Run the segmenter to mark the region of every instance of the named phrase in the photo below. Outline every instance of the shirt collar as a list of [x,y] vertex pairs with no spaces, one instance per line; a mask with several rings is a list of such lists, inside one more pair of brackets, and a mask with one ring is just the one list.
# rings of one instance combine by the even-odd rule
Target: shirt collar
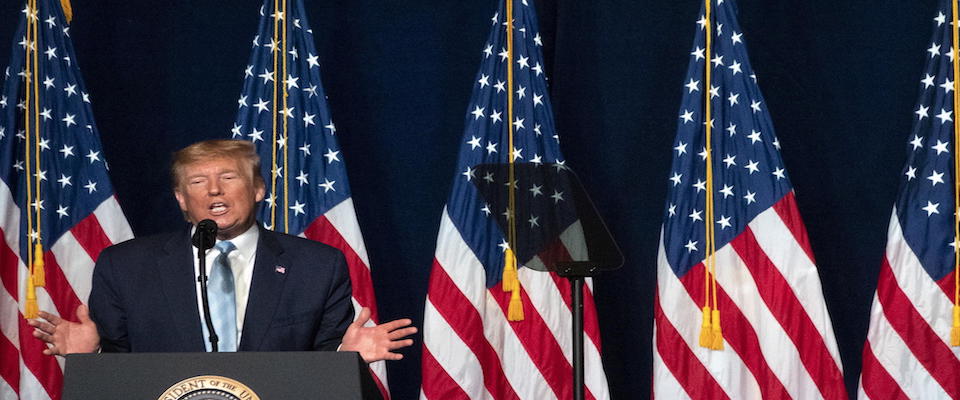
[[[232,242],[236,247],[243,259],[247,259],[255,253],[259,237],[259,227],[255,222],[250,228],[241,234],[228,241]],[[218,244],[221,240],[217,240]]]

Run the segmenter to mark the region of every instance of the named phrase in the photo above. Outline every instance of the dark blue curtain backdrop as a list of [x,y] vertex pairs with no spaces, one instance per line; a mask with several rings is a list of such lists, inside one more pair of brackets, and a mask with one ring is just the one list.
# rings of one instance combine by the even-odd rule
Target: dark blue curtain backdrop
[[[791,1],[742,0],[740,20],[758,78],[772,115],[820,269],[826,299],[838,339],[849,392],[855,393],[870,307],[899,176],[936,5],[935,1]],[[352,182],[353,194],[371,261],[381,315],[386,319],[409,317],[420,321],[441,209],[448,194],[468,100],[496,1],[307,0],[321,60],[324,80]],[[638,0],[537,0],[557,125],[568,161],[580,174],[625,253],[627,265],[595,280],[606,369],[614,399],[646,398],[650,393],[652,316],[656,253],[674,132],[699,2]],[[229,137],[261,1],[205,1],[73,0],[75,19],[71,30],[121,204],[138,236],[170,229],[181,217],[169,189],[166,167],[171,151],[201,139]],[[419,346],[404,351],[405,359],[390,365],[390,383],[397,399],[415,399],[419,385]],[[2,0],[0,4],[0,67],[7,64],[13,31],[23,0]]]

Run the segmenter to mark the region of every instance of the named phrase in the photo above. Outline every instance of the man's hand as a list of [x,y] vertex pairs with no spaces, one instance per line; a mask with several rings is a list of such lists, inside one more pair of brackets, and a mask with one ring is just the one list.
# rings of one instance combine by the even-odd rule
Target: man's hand
[[46,355],[58,355],[62,356],[73,353],[89,353],[94,352],[98,349],[100,340],[96,325],[89,317],[89,312],[87,306],[81,304],[76,311],[79,322],[71,322],[43,311],[39,313],[40,319],[28,320],[28,324],[36,328],[32,335],[47,343],[49,347],[42,352]]
[[409,325],[413,322],[409,319],[400,319],[370,327],[363,326],[370,318],[371,313],[369,309],[364,307],[354,322],[350,324],[342,340],[340,351],[357,351],[367,363],[383,360],[399,360],[403,358],[402,354],[391,352],[394,350],[412,345],[414,340],[403,338],[416,333],[418,328]]

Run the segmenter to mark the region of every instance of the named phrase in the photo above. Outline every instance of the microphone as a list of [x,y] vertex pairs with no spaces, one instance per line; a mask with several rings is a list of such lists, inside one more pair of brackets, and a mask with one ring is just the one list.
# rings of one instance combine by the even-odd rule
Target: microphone
[[198,280],[201,288],[201,300],[204,313],[204,321],[209,334],[209,341],[213,352],[217,352],[219,339],[216,333],[211,316],[208,298],[206,264],[205,263],[206,259],[205,254],[206,250],[211,249],[215,245],[218,226],[213,220],[206,219],[201,221],[197,224],[195,232],[192,238],[193,245],[198,248],[197,256],[198,260],[199,272]]
[[214,246],[218,229],[217,223],[210,219],[204,219],[197,224],[196,230],[192,238],[192,244],[201,251],[208,250]]

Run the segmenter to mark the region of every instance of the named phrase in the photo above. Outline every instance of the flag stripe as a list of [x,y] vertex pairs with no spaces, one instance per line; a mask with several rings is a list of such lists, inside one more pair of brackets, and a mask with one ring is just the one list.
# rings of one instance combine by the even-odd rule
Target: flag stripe
[[[653,361],[654,367],[653,372],[654,376],[653,379],[658,382],[655,392],[651,386],[650,400],[654,400],[659,396],[660,398],[673,400],[680,399],[690,399],[690,396],[685,389],[666,366],[657,349],[653,349]],[[654,343],[657,343],[656,339],[657,321],[654,324]],[[681,343],[678,345],[685,345],[685,343]],[[655,320],[660,318],[655,316]],[[659,312],[659,306],[657,311],[655,313]],[[688,353],[690,348],[687,348]]]
[[501,359],[501,364],[503,372],[520,398],[551,399],[557,399],[553,390],[535,363],[534,359],[527,352],[521,340],[513,331],[503,311],[491,292],[485,290],[486,305],[483,309],[484,336],[491,344]]
[[[699,361],[681,336],[667,320],[661,307],[659,296],[655,296],[655,311],[657,318],[655,324],[657,355],[674,376],[683,377],[677,381],[690,397],[696,399],[729,399],[725,392],[712,375]],[[661,392],[658,394],[662,397],[665,393]]]
[[[15,399],[19,398],[18,392],[19,390],[19,385],[16,387],[11,386],[8,382],[3,376],[0,376],[0,399]],[[15,359],[11,365],[15,369],[19,363]],[[16,376],[19,377],[19,375]],[[16,383],[19,384],[19,382]]]
[[2,332],[2,336],[16,348],[18,348],[19,338],[18,324],[17,321],[20,317],[19,305],[16,298],[12,296],[5,290],[0,290],[0,306],[7,308],[0,309],[0,332]]
[[[0,244],[0,260],[5,268],[0,268],[0,280],[6,291],[15,301],[20,297],[19,288],[19,280],[18,273],[23,267],[19,258],[11,249],[8,243],[5,241]],[[4,230],[0,227],[0,234]]]
[[[761,348],[759,339],[756,332],[750,322],[727,293],[719,281],[722,270],[718,270],[717,298],[721,315],[722,328],[727,332],[724,336],[725,343],[737,353],[757,380],[764,398],[785,398],[790,396],[782,383],[773,372],[763,358],[764,354]],[[680,280],[699,307],[703,307],[704,268],[703,264],[698,264]]]
[[[780,386],[793,398],[819,397],[814,383],[802,364],[798,362],[799,354],[792,340],[778,323],[777,319],[763,301],[760,291],[762,284],[754,279],[744,262],[736,252],[731,244],[719,250],[716,257],[718,289],[735,288],[735,299],[741,307],[733,311],[740,312],[752,331],[746,333],[750,336],[739,339],[751,344],[755,338],[760,354],[754,354],[757,350],[747,350],[750,356],[760,355],[755,361],[744,360],[748,366],[753,362],[760,364],[774,375],[770,376],[766,371],[761,371],[762,375],[755,377],[761,382],[768,381]],[[724,336],[744,336],[737,328],[728,331],[724,324]],[[720,307],[721,318],[727,313],[727,309]],[[738,356],[744,358],[743,352],[738,352]],[[723,292],[718,296],[718,300],[722,298]],[[764,330],[757,327],[769,327]],[[752,370],[755,375],[758,370]]]
[[[563,240],[569,231],[578,231],[583,234],[579,221],[562,233],[560,238],[552,243],[534,259],[539,258],[539,265],[556,265],[558,261],[575,260],[586,260],[587,258],[582,254],[575,258],[567,248],[568,242],[575,252],[585,252],[581,250],[576,250],[575,240]],[[586,336],[599,351],[600,345],[599,325],[596,313],[592,312],[584,312],[584,332]],[[553,273],[549,274],[555,284],[563,301],[567,306],[567,311],[572,312],[572,302],[570,281]],[[590,285],[584,285],[584,310],[592,310],[596,309]],[[546,309],[546,303],[537,309]],[[568,315],[558,311],[557,315]],[[571,326],[567,322],[564,327]],[[589,277],[586,281],[593,281]],[[561,337],[555,333],[554,337]],[[572,321],[571,318],[565,321]]]
[[132,230],[120,207],[117,197],[114,195],[99,204],[93,213],[102,231],[108,238],[109,244],[119,243],[134,237]]
[[[497,353],[489,341],[483,337],[484,325],[482,317],[473,309],[464,309],[463,305],[471,303],[450,278],[439,261],[435,260],[431,275],[428,292],[428,299],[430,303],[477,358],[482,368],[484,384],[488,391],[495,394],[495,398],[518,398],[512,387],[508,382]],[[435,297],[443,301],[434,301]]]
[[917,310],[926,310],[921,316],[927,325],[931,327],[935,335],[939,336],[941,343],[949,343],[949,331],[952,325],[951,317],[953,302],[953,293],[952,288],[946,294],[939,288],[939,284],[933,280],[904,238],[900,219],[893,215],[888,233],[888,242],[884,261],[890,267],[891,277],[894,281],[893,285],[898,287],[907,299]]
[[812,378],[823,397],[829,399],[847,399],[846,393],[834,389],[843,385],[842,373],[829,353],[821,335],[797,298],[791,287],[776,267],[768,258],[757,242],[751,229],[747,227],[731,244],[752,276],[754,282],[758,282],[759,295],[796,347],[801,361]]
[[445,369],[440,365],[425,345],[422,350],[422,374],[430,376],[431,385],[425,385],[420,387],[424,395],[429,398],[448,399],[469,399],[470,397],[449,375]]
[[[922,361],[930,358],[935,351],[930,349],[940,347],[943,353],[950,327],[950,309],[952,305],[942,289],[932,280],[903,236],[900,220],[895,207],[892,213],[888,233],[886,256],[882,264],[877,293],[871,314],[870,330],[867,337],[873,356],[909,398],[928,398],[947,397],[946,390],[933,375],[938,368]],[[912,315],[917,316],[919,310],[925,310],[925,314],[919,314],[928,335],[938,336],[936,341],[928,341],[924,338],[905,337],[911,331],[900,331],[903,323],[892,320],[898,316]],[[882,379],[875,377],[880,372],[873,372],[862,380],[865,393],[877,392],[871,386]],[[887,297],[893,295],[902,295],[906,302],[894,302]],[[908,310],[892,310],[888,307],[909,306]],[[948,369],[938,373],[942,376],[953,372]],[[939,368],[949,368],[948,364]]]
[[59,400],[59,398],[54,398],[49,395],[41,384],[31,372],[21,363],[20,365],[21,379],[19,389],[19,395],[21,399],[40,400],[44,400],[48,399]]
[[483,266],[465,242],[448,214],[448,209],[444,208],[441,218],[433,270],[436,270],[436,264],[439,264],[461,294],[479,314],[487,303],[486,282]]
[[[435,361],[457,385],[473,399],[487,398],[491,399],[503,397],[499,393],[495,396],[485,388],[484,375],[480,361],[460,337],[456,334],[439,313],[430,301],[426,301],[424,311],[424,349],[441,349],[442,351],[431,350]],[[427,373],[422,380],[429,383],[433,376]],[[427,388],[432,385],[422,385]]]
[[[348,242],[343,234],[344,231],[337,229],[325,215],[317,218],[305,229],[304,234],[306,238],[324,243],[340,250],[345,257],[352,285],[352,300],[357,306],[370,308],[371,318],[364,326],[373,326],[379,322],[379,317],[372,285],[370,270],[365,263],[365,255],[361,257]],[[368,364],[375,382],[386,400],[390,399],[389,391],[384,383],[387,379],[385,361]],[[344,206],[343,202],[335,208]],[[357,227],[356,232],[360,233]],[[359,312],[358,308],[355,313]]]
[[351,196],[328,210],[324,215],[328,221],[340,234],[349,246],[360,258],[363,265],[369,268],[370,264],[360,228],[357,219],[354,203]]
[[[0,380],[10,384],[14,392],[19,391],[19,382],[20,378],[19,369],[19,349],[11,342],[9,337],[3,335],[0,339]],[[3,306],[7,306],[7,304],[0,304]],[[6,322],[6,317],[3,321]]]
[[882,304],[875,297],[871,311],[871,323],[868,334],[868,338],[871,344],[871,349],[879,363],[894,379],[908,398],[948,398],[947,394],[920,362],[911,352],[907,345],[886,319]]
[[796,202],[795,196],[793,190],[774,203],[772,208],[781,219],[786,227],[790,230],[793,238],[806,254],[811,263],[815,263],[815,258],[810,244],[805,226],[799,213],[799,209]]
[[[379,361],[368,364],[370,371],[375,383],[380,391],[384,400],[390,400],[391,398],[387,381],[387,375],[386,360]],[[372,320],[370,320],[363,326],[375,326]]]
[[[520,323],[509,323],[512,329],[556,396],[561,399],[572,397],[572,367],[569,360],[563,357],[563,350],[531,302],[528,292],[521,287],[521,298],[523,306],[524,320]],[[498,285],[488,289],[506,316],[509,306],[511,293],[502,290],[502,286]],[[585,393],[585,398],[594,399],[588,389]]]
[[[344,254],[352,282],[372,282],[369,268],[364,264],[362,260],[350,245],[346,242],[341,234],[333,227],[325,216],[320,216],[312,222],[303,233],[309,239],[321,242],[339,249]],[[376,315],[375,298],[372,285],[361,285],[352,289],[352,296],[364,307],[371,307],[371,318],[375,321],[379,321],[379,317]]]
[[[822,336],[822,340],[833,360],[839,374],[841,363],[837,346],[822,290],[817,269],[812,260],[802,255],[805,251],[802,246],[802,242],[806,241],[806,237],[796,237],[805,230],[800,219],[798,210],[794,209],[781,212],[767,210],[759,214],[748,226],[754,232],[763,233],[754,235],[753,239],[778,273],[786,282],[797,301],[813,323],[817,334]],[[792,204],[789,196],[785,196],[773,206],[774,210],[784,204]],[[784,219],[783,215],[795,215]]]
[[0,264],[6,267],[0,269],[0,279],[5,289],[0,291],[0,330],[3,334],[0,338],[0,378],[10,385],[13,391],[18,392],[20,388],[19,326],[18,322],[21,317],[19,306],[17,299],[18,293],[10,291],[10,281],[16,281],[18,268],[7,268],[6,266],[18,265],[19,260],[9,249],[4,242],[0,242]]
[[88,298],[92,283],[91,279],[95,264],[94,260],[89,257],[89,253],[79,244],[72,232],[67,231],[50,249],[55,258],[55,262],[60,265],[60,270],[69,284],[70,287],[79,299],[84,299]]
[[388,389],[381,380],[379,375],[381,372],[380,370],[376,369],[372,366],[370,366],[371,377],[373,378],[374,382],[384,399],[385,400],[389,400],[390,398]]
[[[559,260],[572,260],[563,241],[558,239],[527,264],[534,267],[537,271],[525,268],[519,270],[519,276],[522,284],[534,305],[558,342],[568,363],[572,363],[572,348],[568,346],[572,339],[572,303],[570,282],[553,272],[547,273],[539,271],[545,269],[545,264],[555,265]],[[584,359],[587,364],[601,366],[599,339],[599,326],[595,312],[584,312],[584,331],[587,341],[584,346]],[[594,393],[608,393],[607,383],[603,376],[598,374],[585,375],[586,386]],[[584,291],[584,310],[595,310],[595,306],[590,288],[585,284]],[[567,308],[557,309],[548,305],[563,301]],[[579,228],[579,221],[565,231],[569,232],[572,228]]]
[[46,280],[46,284],[44,290],[50,297],[53,304],[56,308],[57,314],[63,318],[74,321],[76,320],[76,309],[82,302],[76,295],[71,288],[69,283],[63,273],[54,256],[51,252],[44,253]]
[[[700,347],[698,341],[702,317],[701,309],[666,263],[664,249],[661,243],[658,266],[658,300],[661,306],[662,320],[656,321],[668,324],[675,330],[696,358],[680,358],[675,361],[681,363],[699,363],[713,374],[715,380],[725,393],[731,393],[743,398],[761,398],[762,394],[759,383],[740,357],[732,351],[718,352]],[[687,378],[682,375],[675,375],[676,379],[687,385]],[[665,353],[661,357],[669,357]],[[654,392],[658,389],[654,385]]]
[[0,231],[4,240],[0,245],[0,258],[3,262],[0,271],[0,280],[8,292],[15,300],[19,298],[19,287],[18,272],[22,267],[20,258],[16,253],[19,249],[19,238],[17,234],[20,224],[20,210],[13,198],[9,188],[4,181],[0,181]]
[[26,319],[22,318],[19,320],[20,334],[20,346],[21,356],[26,367],[37,379],[49,396],[54,399],[59,399],[61,395],[63,376],[59,365],[54,357],[43,355],[42,352],[46,347],[44,343],[32,336],[34,328],[27,325]]
[[938,281],[934,281],[938,288],[939,287],[946,297],[948,299],[952,299],[954,294],[955,278],[955,271],[951,271],[950,273],[946,275]]
[[70,229],[80,246],[88,253],[91,260],[96,260],[102,250],[112,244],[110,240],[101,228],[96,214],[92,213],[83,219]]
[[[558,309],[542,308],[548,304],[554,304],[563,300],[559,289],[565,286],[569,290],[567,282],[561,278],[558,283],[553,277],[554,273],[533,270],[529,268],[520,268],[518,272],[518,278],[521,283],[522,290],[536,310],[542,310],[539,316],[556,340],[567,363],[572,363],[572,349],[570,345],[572,338],[572,316],[568,308]],[[538,257],[534,257],[533,261],[539,263]],[[585,348],[588,352],[590,347],[588,343]]]
[[[554,337],[568,363],[572,364],[572,350],[573,324],[572,307],[570,295],[571,289],[568,281],[554,273],[546,273],[525,268],[519,270],[519,278],[533,305]],[[599,329],[596,325],[591,328],[590,323],[597,324],[596,313],[584,312],[584,330],[585,334],[584,349],[584,363],[602,368],[602,361],[599,347],[590,336],[589,332],[594,332],[599,336]],[[585,374],[585,383],[590,392],[604,394],[608,392],[607,383],[602,374]],[[588,287],[584,286],[584,310],[593,310],[592,296]],[[549,304],[557,304],[562,301],[566,302],[568,308],[550,307]]]
[[[545,267],[540,256],[536,256],[526,265],[538,269],[523,268],[518,271],[520,280],[532,303],[559,344],[567,362],[572,364],[572,303],[570,282],[554,273],[541,272]],[[591,336],[591,332],[599,336],[596,314],[591,312],[584,312],[584,330],[586,339],[584,345],[584,362],[589,365],[602,365],[599,346]],[[585,374],[585,383],[592,393],[608,393],[607,382],[600,374]],[[552,263],[560,259],[570,259],[568,254],[562,243],[557,241],[544,252],[540,252]],[[584,286],[584,310],[594,310],[593,299],[589,287]],[[567,308],[550,307],[551,304],[557,304],[563,301]]]
[[[598,317],[595,312],[584,312],[584,329],[585,337],[590,341],[592,346],[596,348],[599,354],[601,347],[601,341]],[[569,311],[572,312],[572,289],[569,281],[554,273],[549,274],[554,283]],[[583,290],[583,305],[585,310],[596,310],[595,302],[593,294],[589,284],[593,280],[587,277]]]
[[860,388],[871,398],[880,399],[896,400],[903,399],[910,399],[901,389],[899,385],[880,363],[874,355],[869,340],[864,347],[863,356],[863,361],[862,380],[868,383],[861,382]]
[[890,265],[885,258],[881,266],[877,289],[878,299],[883,308],[885,318],[904,341],[918,360],[951,397],[956,398],[960,397],[960,383],[955,372],[960,370],[960,361],[956,356],[924,319],[897,284]]
[[[495,299],[496,288],[488,290],[484,284],[483,269],[479,261],[461,237],[446,211],[442,217],[436,257],[436,261],[442,267],[463,297],[452,297],[447,300],[455,304],[467,298],[480,315],[485,338],[500,357],[502,371],[494,374],[504,374],[520,397],[546,398],[555,396],[554,390],[540,373],[531,354],[526,351],[521,339],[511,328],[502,307]],[[532,370],[537,372],[536,379],[529,378]],[[430,299],[436,307],[440,307],[431,295]],[[592,371],[602,371],[601,366],[596,366]],[[460,326],[453,329],[461,334]],[[490,373],[485,365],[484,374]],[[448,321],[452,326],[457,325],[452,321]],[[558,300],[553,307],[559,306]],[[446,266],[453,265],[453,269]]]

